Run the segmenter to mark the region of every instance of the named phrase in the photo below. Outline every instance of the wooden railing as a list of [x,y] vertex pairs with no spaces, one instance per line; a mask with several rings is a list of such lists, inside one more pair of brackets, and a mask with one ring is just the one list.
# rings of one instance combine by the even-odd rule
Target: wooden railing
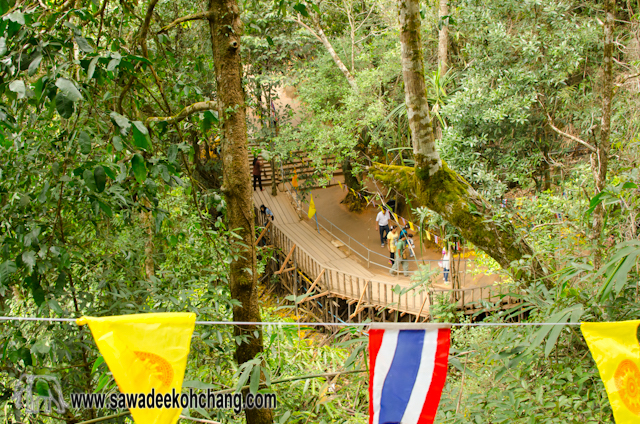
[[[315,281],[320,277],[316,285],[317,294],[324,293],[330,297],[338,297],[347,300],[348,304],[353,306],[354,315],[362,309],[370,307],[379,308],[385,308],[391,311],[398,311],[403,314],[410,314],[419,317],[428,317],[429,305],[434,303],[436,296],[443,294],[449,296],[449,301],[457,303],[458,308],[468,313],[483,308],[481,300],[497,302],[501,305],[510,304],[511,300],[508,296],[501,297],[504,289],[499,285],[446,290],[421,287],[411,288],[364,277],[340,270],[324,266],[304,248],[296,245],[290,259],[294,267],[302,271],[308,278],[308,282]],[[295,243],[275,225],[270,225],[267,231],[269,243],[282,251],[284,255],[288,255]],[[306,288],[302,286],[299,294],[306,292]],[[292,266],[288,264],[282,268]]]

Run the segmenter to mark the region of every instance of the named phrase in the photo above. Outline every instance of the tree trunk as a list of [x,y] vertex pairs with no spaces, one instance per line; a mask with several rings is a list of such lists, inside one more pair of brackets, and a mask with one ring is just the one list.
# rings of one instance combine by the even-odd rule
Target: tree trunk
[[443,18],[448,16],[449,14],[448,0],[439,0],[439,23],[441,27],[439,31],[438,59],[439,67],[439,74],[441,79],[447,71],[448,62],[447,64],[448,46],[449,39],[448,32],[448,17],[446,24],[443,20]]
[[142,203],[145,208],[141,213],[141,218],[143,226],[145,229],[147,239],[145,243],[145,259],[144,263],[146,280],[150,281],[151,277],[155,275],[155,266],[153,257],[154,251],[154,245],[153,241],[155,229],[154,224],[153,215],[151,211],[151,203],[145,198]]
[[[230,291],[233,299],[239,301],[241,305],[233,307],[233,317],[234,321],[261,322],[256,285],[256,254],[254,244],[254,232],[253,205],[249,165],[247,160],[248,152],[245,97],[242,85],[242,66],[240,58],[240,38],[243,30],[237,0],[209,0],[209,20],[215,70],[221,128],[223,172],[223,192],[227,201],[228,228],[236,228],[242,241],[239,256],[230,263]],[[252,359],[263,350],[262,330],[260,326],[235,326],[235,336],[244,336],[247,340],[236,347],[236,359],[239,365]],[[245,413],[248,424],[265,424],[273,422],[272,411],[268,409],[246,409]]]
[[[606,0],[605,5],[603,75],[603,84],[602,116],[600,127],[600,137],[596,145],[596,152],[591,154],[591,166],[594,176],[596,190],[596,194],[600,192],[605,188],[606,182],[608,163],[608,157],[610,149],[611,117],[611,110],[613,95],[613,75],[612,71],[613,63],[613,45],[614,41],[613,36],[615,17],[615,0]],[[600,266],[602,253],[599,242],[604,223],[604,215],[605,211],[601,202],[594,211],[591,237],[595,246],[595,252],[594,261],[596,266]]]
[[[419,203],[438,213],[459,230],[461,235],[493,258],[504,268],[508,268],[511,262],[519,260],[533,253],[531,249],[508,221],[496,222],[491,208],[473,188],[461,177],[449,168],[441,159],[437,150],[426,95],[420,32],[419,0],[400,0],[399,13],[403,76],[405,84],[405,99],[413,143],[413,150],[416,163],[415,168],[376,164],[372,172],[374,177],[406,194],[415,196]],[[535,260],[529,272],[533,275],[540,275],[543,269]]]
[[344,64],[336,52],[323,31],[320,25],[319,18],[316,21],[316,30],[319,38],[323,44],[338,67],[344,75],[350,85],[354,91],[358,92],[358,86],[353,76],[348,69]]

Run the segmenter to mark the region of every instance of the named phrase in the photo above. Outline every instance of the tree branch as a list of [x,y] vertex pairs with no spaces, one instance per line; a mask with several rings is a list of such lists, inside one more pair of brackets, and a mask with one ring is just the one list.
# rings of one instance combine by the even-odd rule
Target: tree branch
[[551,117],[542,103],[537,97],[536,99],[542,108],[544,112],[547,117],[549,126],[559,134],[567,138],[585,146],[592,152],[596,152],[597,149],[579,138],[565,132],[561,130],[555,126]]
[[547,114],[548,122],[551,128],[559,134],[585,146],[592,152],[596,152],[596,148],[584,141],[579,138],[565,132],[561,130],[554,125],[552,120],[548,113]]
[[217,110],[217,102],[213,101],[206,101],[204,102],[198,102],[191,105],[185,108],[176,115],[169,117],[151,117],[147,118],[145,124],[149,125],[148,124],[152,122],[162,122],[175,123],[179,122],[183,120],[189,116],[195,113],[204,111],[209,110]]
[[323,41],[313,29],[304,23],[301,19],[299,15],[298,15],[297,19],[294,21],[304,28],[313,35],[316,39],[322,43]]
[[159,0],[151,0],[148,6],[146,15],[142,25],[140,29],[139,41],[145,58],[148,58],[147,39],[147,35],[149,28],[154,9]]
[[163,33],[167,31],[181,23],[196,20],[207,20],[213,17],[212,13],[209,11],[204,11],[206,12],[201,12],[185,16],[177,19],[172,22],[161,29],[158,33]]

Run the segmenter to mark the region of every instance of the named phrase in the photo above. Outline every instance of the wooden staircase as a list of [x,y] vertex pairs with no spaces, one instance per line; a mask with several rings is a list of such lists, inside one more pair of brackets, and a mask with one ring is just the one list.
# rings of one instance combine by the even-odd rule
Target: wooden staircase
[[[284,171],[284,178],[285,182],[290,182],[293,175],[297,172],[299,184],[302,185],[307,178],[315,173],[316,168],[306,152],[297,150],[291,153],[291,158],[280,165],[280,159],[276,158],[276,168],[275,176],[277,184],[283,183],[283,178],[282,174]],[[270,162],[266,161],[260,156],[265,171],[267,176],[262,175],[262,183],[264,190],[270,187],[274,174]],[[338,176],[343,174],[340,164],[336,164],[336,159],[334,155],[324,155],[323,160],[325,167],[338,166],[333,173],[333,177]],[[252,170],[253,154],[250,152],[261,148],[256,144],[250,143],[249,147],[248,162]],[[335,179],[328,185],[336,185]]]

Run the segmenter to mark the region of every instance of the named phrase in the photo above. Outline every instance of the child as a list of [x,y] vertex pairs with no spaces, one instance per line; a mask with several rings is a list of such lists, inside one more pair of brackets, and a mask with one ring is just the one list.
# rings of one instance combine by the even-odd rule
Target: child
[[413,239],[414,235],[413,234],[409,234],[408,237],[409,237],[407,240],[409,248],[410,256],[412,258],[416,257],[415,256],[415,244]]

